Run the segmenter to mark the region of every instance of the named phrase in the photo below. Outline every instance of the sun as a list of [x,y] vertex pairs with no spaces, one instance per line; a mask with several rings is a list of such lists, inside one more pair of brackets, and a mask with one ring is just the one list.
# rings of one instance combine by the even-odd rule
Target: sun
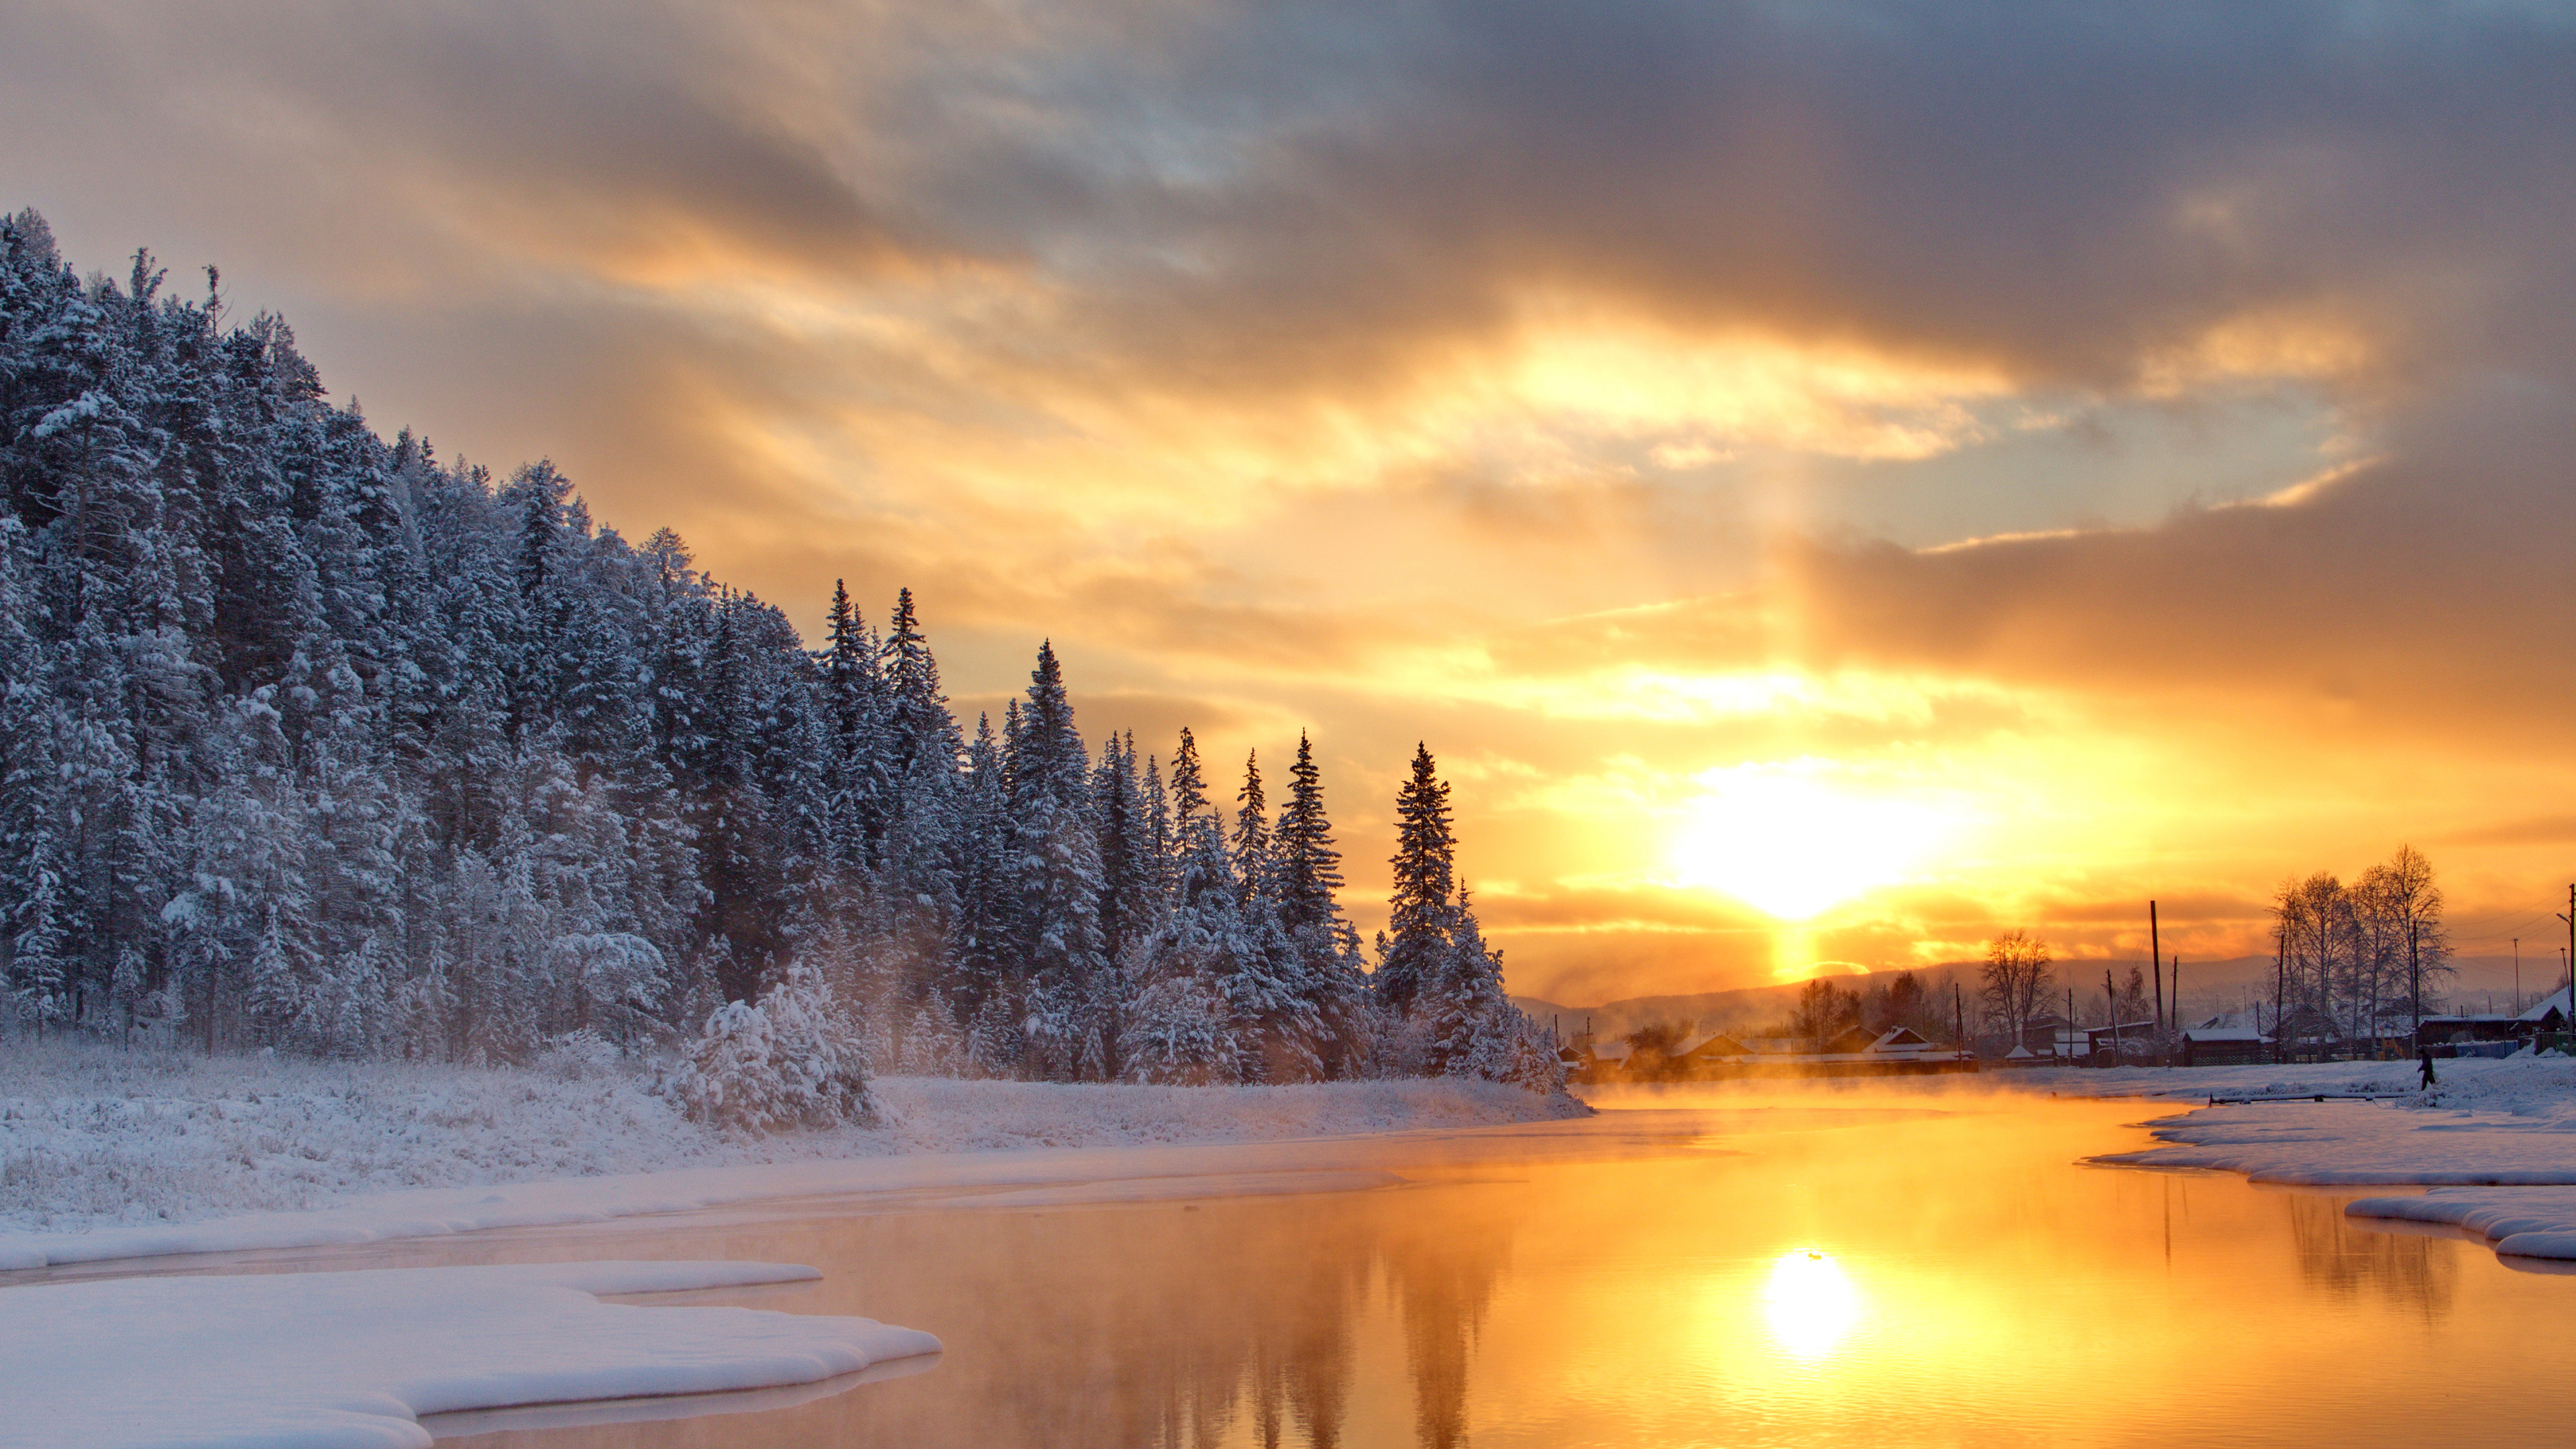
[[1810,1360],[1821,1357],[1838,1345],[1861,1315],[1860,1295],[1838,1260],[1820,1251],[1802,1249],[1784,1253],[1774,1264],[1764,1291],[1765,1312],[1774,1337],[1792,1356]]
[[1709,791],[1692,804],[1689,817],[1670,842],[1669,861],[1680,883],[1713,890],[1787,922],[1805,920],[1873,888],[1903,880],[1947,833],[1940,813],[1915,802],[1850,794],[1794,769],[1747,769],[1708,772],[1700,778]]

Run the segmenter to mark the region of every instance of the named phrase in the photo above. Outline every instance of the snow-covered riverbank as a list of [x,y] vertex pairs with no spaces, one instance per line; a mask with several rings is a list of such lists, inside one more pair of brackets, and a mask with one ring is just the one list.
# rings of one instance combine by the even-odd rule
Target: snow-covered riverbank
[[[879,1081],[883,1125],[747,1140],[692,1125],[630,1075],[614,1071],[531,1073],[116,1052],[74,1043],[0,1053],[1,1269],[108,1263],[182,1253],[376,1243],[506,1227],[592,1223],[690,1209],[836,1197],[859,1209],[964,1209],[1368,1189],[1402,1182],[1393,1166],[1636,1150],[1636,1132],[1589,1132],[1582,1105],[1481,1082],[1417,1081],[1228,1089],[1074,1086],[897,1078]],[[591,1295],[812,1278],[812,1268],[690,1261],[160,1277],[0,1285],[0,1359],[36,1372],[0,1423],[0,1444],[426,1445],[425,1416],[450,1434],[518,1422],[455,1415],[617,1395],[825,1391],[889,1360],[937,1352],[930,1336],[857,1318],[602,1304]],[[683,1412],[704,1406],[657,1398],[639,1412]],[[146,1360],[179,1366],[136,1378],[136,1343]]]
[[2219,1096],[2280,1097],[2306,1093],[2371,1095],[2374,1101],[2270,1101],[2205,1107],[2152,1124],[2165,1146],[2097,1159],[2114,1164],[2237,1171],[2258,1182],[2315,1187],[2421,1187],[2423,1194],[2358,1198],[2345,1211],[2355,1217],[2443,1224],[2480,1236],[2508,1256],[2576,1260],[2576,1059],[2527,1058],[2439,1062],[2439,1084],[2423,1091],[2413,1062],[2312,1064],[2167,1072],[2150,1069],[2032,1074],[2029,1085],[2068,1094],[2200,1098]]
[[644,1307],[599,1302],[598,1296],[812,1280],[815,1270],[794,1265],[714,1262],[591,1262],[374,1271],[166,1277],[18,1288],[0,1294],[0,1360],[10,1371],[0,1446],[304,1446],[308,1449],[423,1449],[434,1437],[422,1418],[648,1396],[639,1416],[654,1417],[669,1398],[814,1385],[916,1361],[941,1350],[934,1336],[865,1319],[713,1307]]
[[917,1078],[879,1078],[882,1126],[737,1138],[691,1123],[631,1074],[610,1070],[535,1072],[118,1051],[84,1043],[20,1044],[0,1049],[0,1246],[94,1230],[172,1227],[247,1214],[312,1213],[364,1196],[733,1167],[1031,1147],[1099,1147],[1152,1143],[1240,1143],[1376,1132],[1483,1127],[1580,1114],[1580,1105],[1487,1083],[1439,1080],[1242,1088],[1078,1086]]

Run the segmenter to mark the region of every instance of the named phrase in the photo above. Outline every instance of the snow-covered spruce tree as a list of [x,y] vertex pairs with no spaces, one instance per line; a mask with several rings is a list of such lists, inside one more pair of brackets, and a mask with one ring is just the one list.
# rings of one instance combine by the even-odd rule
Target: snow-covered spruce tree
[[0,517],[0,984],[7,1016],[42,1026],[69,1016],[68,971],[63,957],[62,846],[55,831],[63,810],[55,795],[61,777],[55,763],[51,673],[42,647],[29,626],[37,607],[24,559],[25,532],[14,517]]
[[1427,746],[1418,745],[1409,780],[1400,788],[1397,807],[1399,834],[1390,917],[1391,935],[1381,938],[1380,963],[1371,981],[1381,1019],[1382,1067],[1406,1074],[1473,1077],[1513,1083],[1541,1093],[1562,1091],[1565,1077],[1552,1046],[1504,992],[1500,954],[1487,948],[1467,894],[1455,888],[1454,849],[1447,785],[1439,780]]
[[1413,1025],[1426,1072],[1510,1083],[1542,1094],[1564,1090],[1564,1070],[1551,1042],[1503,992],[1501,954],[1488,948],[1463,889],[1452,916],[1449,947],[1437,988],[1423,992]]
[[881,646],[850,599],[845,582],[837,579],[827,617],[826,647],[816,655],[817,695],[828,728],[821,777],[830,862],[835,873],[860,879],[879,868],[895,805],[896,787],[890,743],[891,703],[879,662]]
[[975,857],[963,769],[968,751],[941,687],[938,667],[921,627],[916,603],[908,589],[900,590],[876,661],[887,715],[881,733],[882,771],[890,790],[885,839],[879,850],[877,896],[884,903],[878,926],[897,999],[887,1010],[900,1035],[909,1035],[916,1020],[941,1043],[939,1054],[952,1054],[963,988],[959,975],[966,879]]
[[1340,912],[1337,895],[1344,882],[1323,795],[1320,770],[1307,735],[1301,734],[1287,801],[1282,805],[1273,839],[1276,913],[1296,952],[1295,990],[1312,1012],[1315,1023],[1314,1048],[1322,1074],[1330,1079],[1362,1075],[1368,1037],[1366,978],[1362,966],[1357,932]]
[[1436,777],[1436,765],[1425,744],[1418,744],[1408,780],[1399,789],[1396,805],[1398,847],[1390,862],[1393,870],[1387,940],[1370,983],[1378,1006],[1399,1018],[1410,1017],[1423,990],[1439,973],[1448,951],[1454,891],[1454,837],[1447,785]]
[[1158,867],[1149,854],[1154,848],[1140,788],[1132,737],[1123,740],[1114,733],[1105,743],[1092,777],[1092,815],[1098,834],[1102,884],[1099,907],[1104,956],[1110,963],[1120,961],[1160,913],[1157,891]]
[[[1175,760],[1183,821],[1176,887],[1167,911],[1121,962],[1132,996],[1120,1042],[1129,1077],[1145,1082],[1309,1081],[1347,1074],[1356,1066],[1360,1022],[1357,966],[1337,953],[1335,911],[1326,888],[1319,917],[1302,929],[1292,923],[1286,908],[1256,767],[1248,771],[1229,851],[1221,820],[1205,807],[1194,740],[1185,735]],[[1317,791],[1308,797],[1308,843],[1330,845]]]
[[943,988],[949,1016],[960,1032],[959,1061],[968,1075],[1007,1076],[1017,1073],[1022,1054],[1020,985],[1014,961],[1019,900],[1012,887],[1013,838],[1009,782],[1002,739],[988,715],[979,715],[976,734],[966,753],[966,773],[960,785],[953,845],[957,867],[958,909],[950,953],[951,969]]
[[830,989],[818,973],[800,964],[787,966],[774,987],[755,1004],[735,1001],[714,1011],[668,1081],[668,1091],[691,1120],[731,1129],[765,1133],[795,1128],[874,1122],[877,1110],[868,1084],[868,1065],[853,1007]]
[[1231,843],[1239,896],[1248,903],[1257,898],[1275,898],[1271,835],[1265,792],[1255,750],[1247,754],[1244,783],[1237,796],[1237,808]]
[[[1156,911],[1167,905],[1177,883],[1175,845],[1169,805],[1156,756],[1147,755],[1143,787],[1145,803],[1140,866],[1142,889]],[[1133,755],[1131,736],[1129,754]]]
[[1316,1080],[1325,1076],[1330,1026],[1322,1010],[1324,1003],[1284,914],[1272,831],[1256,757],[1248,757],[1232,839],[1232,861],[1246,954],[1245,968],[1233,979],[1239,1043],[1257,1080],[1273,1081]]
[[1118,992],[1105,955],[1099,900],[1104,885],[1098,831],[1092,818],[1087,751],[1076,730],[1059,663],[1049,644],[1042,644],[1007,760],[1012,830],[1010,883],[1018,906],[1014,942],[1021,977],[1028,1074],[1049,1080],[1103,1080],[1113,1074]]
[[[1202,809],[1185,809],[1174,897],[1152,928],[1132,946],[1122,964],[1130,997],[1117,1047],[1125,1075],[1133,1081],[1186,1085],[1233,1084],[1257,1077],[1260,1058],[1245,1030],[1244,1006],[1260,992],[1257,948],[1245,926],[1238,889],[1216,817]],[[1176,756],[1176,779],[1194,779],[1195,749],[1185,732],[1182,753]]]

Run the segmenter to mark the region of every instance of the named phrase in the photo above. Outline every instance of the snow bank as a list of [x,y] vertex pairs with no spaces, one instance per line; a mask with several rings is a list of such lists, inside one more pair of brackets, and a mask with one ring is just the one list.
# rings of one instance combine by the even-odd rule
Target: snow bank
[[2576,1259],[2576,1189],[2543,1187],[2441,1188],[2420,1196],[2363,1198],[2346,1205],[2349,1216],[2443,1225],[2483,1238],[2502,1256],[2567,1261]]
[[2294,1097],[2302,1093],[2372,1095],[2377,1101],[2279,1101],[2214,1106],[2152,1124],[2158,1137],[2173,1145],[2098,1160],[2156,1166],[2208,1168],[2241,1172],[2258,1181],[2301,1185],[2576,1184],[2576,1060],[2523,1058],[2441,1061],[2439,1085],[2422,1092],[2414,1063],[2330,1063],[2164,1072],[2148,1069],[2067,1073],[2033,1083],[2066,1093],[2207,1099],[2211,1096]]
[[[130,1256],[374,1241],[494,1227],[565,1223],[785,1197],[902,1191],[946,1184],[974,1188],[1046,1186],[1091,1172],[1123,1180],[1200,1173],[1166,1164],[1049,1161],[1024,1149],[1243,1144],[1373,1133],[1457,1130],[1565,1118],[1589,1109],[1492,1083],[1442,1080],[1235,1088],[1083,1086],[884,1077],[874,1084],[886,1125],[748,1138],[693,1124],[626,1074],[547,1074],[401,1065],[216,1058],[60,1045],[0,1052],[0,1268]],[[937,1153],[999,1159],[966,1166],[902,1166]]]
[[812,1268],[756,1263],[600,1263],[138,1279],[0,1289],[0,1359],[10,1378],[0,1446],[292,1446],[296,1449],[370,1449],[431,1444],[420,1416],[522,1405],[807,1385],[940,1350],[933,1336],[864,1319],[709,1307],[643,1307],[600,1303],[595,1296],[815,1279]]
[[2175,1145],[2095,1159],[2105,1162],[2236,1171],[2258,1182],[2310,1186],[2576,1184],[2576,1115],[2541,1117],[2502,1112],[2413,1109],[2389,1102],[2293,1102],[2214,1107],[2152,1124],[2157,1137]]
[[235,1214],[315,1209],[354,1194],[646,1172],[679,1168],[1022,1147],[1243,1141],[1545,1120],[1585,1109],[1490,1083],[1441,1080],[1237,1088],[1121,1087],[880,1077],[874,1084],[885,1125],[745,1138],[691,1122],[631,1073],[569,1065],[555,1073],[116,1050],[80,1041],[0,1046],[0,1229],[49,1230],[186,1223]]
[[2436,1062],[2439,1084],[2429,1092],[2419,1091],[2420,1072],[2415,1061],[2315,1063],[2192,1068],[2046,1069],[1979,1075],[1977,1081],[1995,1080],[2062,1095],[2170,1097],[2180,1100],[2204,1100],[2208,1097],[2359,1093],[2399,1096],[2414,1109],[2470,1108],[2547,1115],[2563,1109],[2576,1113],[2576,1059],[2522,1056],[2506,1059],[2453,1059]]
[[669,1170],[652,1173],[355,1196],[317,1210],[240,1216],[172,1226],[98,1228],[75,1233],[0,1233],[0,1269],[26,1269],[179,1254],[375,1243],[498,1228],[557,1226],[794,1199],[839,1199],[848,1210],[969,1208],[1355,1190],[1397,1184],[1401,1171],[1544,1159],[1567,1160],[1666,1150],[1701,1135],[1691,1122],[1644,1119],[1530,1124],[1291,1140],[917,1154]]
[[2319,1187],[2412,1186],[2434,1189],[2421,1196],[2363,1198],[2346,1206],[2352,1216],[2442,1224],[2478,1235],[2508,1255],[2576,1259],[2576,1138],[2576,1059],[2518,1057],[2500,1060],[2448,1060],[2437,1063],[2438,1085],[2424,1092],[2413,1062],[2314,1064],[2168,1072],[2146,1069],[2054,1074],[2041,1084],[2065,1092],[2162,1096],[2289,1096],[2300,1092],[2394,1094],[2384,1101],[2293,1101],[2214,1106],[2150,1124],[2166,1146],[2094,1159],[2105,1163],[2237,1171],[2258,1182]]

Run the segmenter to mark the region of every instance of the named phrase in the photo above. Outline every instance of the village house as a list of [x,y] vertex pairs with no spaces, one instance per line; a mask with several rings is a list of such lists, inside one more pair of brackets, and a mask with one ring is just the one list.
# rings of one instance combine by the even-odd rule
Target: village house
[[1679,1063],[1684,1075],[1704,1075],[1723,1064],[1752,1055],[1752,1049],[1727,1032],[1694,1032],[1677,1043],[1672,1053],[1672,1060]]
[[2197,1026],[2185,1028],[2181,1034],[2182,1065],[2186,1067],[2255,1064],[2270,1060],[2272,1040],[2253,1027],[2231,1024],[2225,1017],[2215,1017]]
[[2153,1055],[2157,1024],[2150,1019],[2085,1028],[2085,1057],[2105,1065],[2117,1064],[2115,1059],[2134,1061]]

